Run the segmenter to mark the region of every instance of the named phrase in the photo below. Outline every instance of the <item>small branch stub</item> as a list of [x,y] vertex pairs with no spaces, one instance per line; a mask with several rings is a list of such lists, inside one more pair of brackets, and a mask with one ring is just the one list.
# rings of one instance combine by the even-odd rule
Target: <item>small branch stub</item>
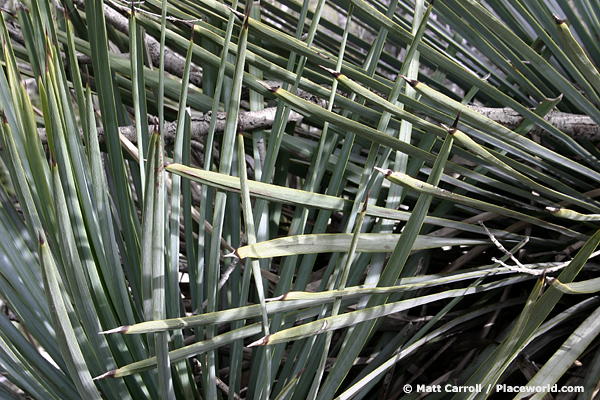
[[226,258],[231,258],[240,259],[239,252],[238,254],[237,248],[235,251],[224,255],[223,257]]

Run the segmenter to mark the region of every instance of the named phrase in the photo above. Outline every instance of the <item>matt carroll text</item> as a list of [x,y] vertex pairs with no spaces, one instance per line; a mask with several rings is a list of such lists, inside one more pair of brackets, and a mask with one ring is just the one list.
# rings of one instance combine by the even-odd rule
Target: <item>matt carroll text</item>
[[450,384],[444,385],[417,385],[416,391],[419,393],[479,393],[483,391],[483,388],[481,384],[472,385],[468,386],[464,385],[462,386],[458,386]]

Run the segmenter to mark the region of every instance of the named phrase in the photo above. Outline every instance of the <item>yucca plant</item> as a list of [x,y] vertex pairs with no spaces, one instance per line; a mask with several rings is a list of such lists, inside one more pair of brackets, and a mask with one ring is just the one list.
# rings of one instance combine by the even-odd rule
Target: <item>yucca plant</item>
[[0,75],[1,148],[0,223],[0,293],[4,306],[0,318],[0,398],[84,399],[284,399],[551,398],[594,399],[600,384],[598,266],[593,259],[600,240],[600,154],[597,147],[600,118],[600,7],[593,1],[446,0],[434,2],[337,0],[299,3],[292,0],[251,3],[177,0],[136,2],[79,0],[33,1],[3,5],[0,29],[2,48]]

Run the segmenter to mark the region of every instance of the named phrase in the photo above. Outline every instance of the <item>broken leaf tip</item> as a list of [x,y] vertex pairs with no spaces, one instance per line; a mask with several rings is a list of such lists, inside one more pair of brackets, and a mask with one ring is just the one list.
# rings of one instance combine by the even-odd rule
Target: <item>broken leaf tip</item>
[[247,347],[251,348],[249,347],[263,346],[269,343],[269,339],[271,335],[268,335],[254,342],[250,343]]
[[273,87],[267,84],[266,83],[259,80],[256,80],[257,84],[258,83],[271,92],[274,93],[280,88],[278,87]]
[[560,25],[564,23],[564,20],[559,17],[555,14],[553,14],[553,16],[554,20],[557,25]]
[[287,296],[287,294],[279,296],[276,297],[270,298],[265,299],[265,302],[269,302],[280,301],[285,300]]
[[392,174],[392,170],[388,169],[383,169],[378,167],[374,167],[376,170],[383,174],[386,178]]
[[326,67],[322,65],[319,65],[319,67],[328,72],[336,78],[338,78],[341,74],[341,72],[339,72],[331,68]]

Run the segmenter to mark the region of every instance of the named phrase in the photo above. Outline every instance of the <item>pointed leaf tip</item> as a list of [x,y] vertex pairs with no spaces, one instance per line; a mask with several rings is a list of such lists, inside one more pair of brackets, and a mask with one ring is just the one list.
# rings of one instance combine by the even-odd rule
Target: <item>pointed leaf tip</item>
[[333,69],[326,67],[322,65],[319,65],[320,68],[328,72],[336,78],[340,76],[341,74],[341,72],[339,72]]
[[114,378],[116,374],[116,370],[111,370],[99,376],[93,378],[92,380],[94,381],[106,378]]
[[413,87],[413,88],[416,87],[419,82],[418,80],[412,79],[407,77],[403,75],[400,75],[400,77],[404,79],[407,83]]
[[225,6],[241,21],[245,20],[244,19],[244,14],[234,9],[229,6]]
[[63,8],[63,14],[66,20],[70,20],[69,14],[69,10],[67,5],[65,1],[63,0],[62,4]]
[[456,118],[452,126],[450,127],[445,127],[449,134],[454,135],[452,134],[456,133],[458,124],[462,111],[461,109],[458,113]]
[[[17,18],[18,16],[18,14],[16,12],[3,7],[2,10],[2,11],[6,13],[12,17]],[[29,11],[23,4],[22,8],[29,12]],[[22,4],[21,2],[17,2],[18,4]],[[18,9],[21,7],[17,6],[17,10]]]
[[249,347],[263,346],[267,344],[268,344],[269,338],[272,335],[268,335],[254,342],[251,343],[246,347],[251,348]]
[[107,334],[120,333],[127,333],[131,327],[131,325],[124,325],[126,326],[122,326],[108,330],[99,332],[98,334],[103,335]]
[[[89,71],[86,65],[85,69],[86,73],[86,88],[91,88],[90,83],[89,75]],[[39,83],[39,80],[38,81]]]
[[368,191],[366,195],[365,201],[364,201],[361,213],[366,213],[367,211],[368,204],[369,200],[370,192]]
[[546,98],[547,101],[551,102],[555,102],[555,101],[559,102],[562,101],[563,97],[563,96],[562,92],[560,95],[555,98]]

